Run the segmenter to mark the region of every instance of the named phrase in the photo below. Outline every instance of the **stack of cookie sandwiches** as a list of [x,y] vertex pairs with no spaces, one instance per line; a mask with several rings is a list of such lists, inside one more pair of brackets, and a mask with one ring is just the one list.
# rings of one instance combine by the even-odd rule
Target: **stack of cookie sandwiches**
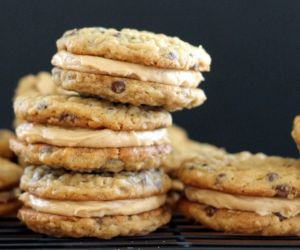
[[293,137],[299,151],[300,151],[300,115],[298,115],[294,120],[294,125],[292,133],[292,137]]
[[171,111],[198,106],[205,100],[204,92],[196,87],[203,78],[199,70],[209,70],[210,57],[201,47],[197,48],[178,39],[156,34],[127,29],[119,31],[101,28],[86,28],[67,32],[57,42],[58,52],[51,61],[55,67],[52,72],[54,81],[61,90],[74,92],[44,94],[31,92],[17,97],[14,102],[15,115],[23,122],[16,129],[17,139],[11,141],[11,147],[28,164],[21,181],[21,188],[25,191],[21,196],[24,206],[19,212],[19,218],[32,230],[50,235],[78,237],[90,236],[107,239],[117,236],[144,235],[169,222],[172,214],[165,204],[166,194],[171,186],[171,180],[161,167],[163,162],[172,150],[166,128],[172,124]]
[[215,230],[230,232],[264,235],[269,236],[292,235],[300,235],[300,160],[270,156],[259,154],[254,155],[246,152],[234,155],[228,155],[221,159],[217,159],[213,157],[203,158],[195,158],[184,163],[183,167],[178,170],[177,175],[185,185],[185,199],[180,200],[178,207],[181,212],[188,217],[192,218],[206,226]]
[[22,174],[22,169],[12,161],[15,154],[10,150],[9,145],[9,140],[15,136],[10,130],[5,129],[1,129],[0,132],[0,216],[7,215],[14,215],[21,204],[18,200],[18,195],[21,193],[18,187],[20,178]]

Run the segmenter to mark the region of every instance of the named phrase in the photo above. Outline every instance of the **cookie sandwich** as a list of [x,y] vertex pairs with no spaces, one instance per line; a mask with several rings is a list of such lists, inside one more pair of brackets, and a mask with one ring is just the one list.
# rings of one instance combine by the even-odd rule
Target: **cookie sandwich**
[[206,97],[203,90],[197,88],[200,82],[204,80],[201,71],[210,71],[211,58],[202,46],[196,47],[185,42],[176,37],[170,37],[165,35],[125,28],[121,30],[109,29],[97,27],[68,30],[57,42],[58,51],[53,57],[51,61],[54,67],[52,71],[54,81],[64,89],[78,92],[85,95],[96,96],[114,102],[128,103],[137,106],[145,105],[150,106],[161,106],[167,110],[172,111],[199,106],[205,101]]
[[284,158],[259,154],[254,155],[245,152],[235,155],[229,155],[222,160],[211,158],[198,158],[185,163],[183,167],[178,170],[178,176],[185,185],[185,198],[179,201],[178,208],[180,212],[188,217],[192,218],[209,228],[219,231],[262,235],[267,236],[300,235],[300,184],[299,180],[300,172],[300,161],[295,159]]
[[99,173],[78,173],[61,169],[52,169],[47,166],[36,167],[30,166],[26,168],[21,180],[21,188],[25,191],[20,198],[24,205],[19,212],[19,217],[28,227],[34,231],[57,237],[95,237],[106,239],[118,236],[143,235],[151,232],[155,230],[159,227],[169,222],[171,215],[169,209],[164,205],[166,200],[166,192],[170,189],[171,182],[168,176],[161,171],[157,170],[145,170],[137,172]]

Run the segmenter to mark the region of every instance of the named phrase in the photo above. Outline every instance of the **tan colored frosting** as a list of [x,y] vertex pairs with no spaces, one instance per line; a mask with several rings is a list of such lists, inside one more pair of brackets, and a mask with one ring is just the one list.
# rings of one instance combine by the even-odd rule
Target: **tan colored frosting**
[[191,86],[196,87],[200,82],[204,80],[203,75],[199,72],[193,71],[189,71],[170,69],[163,69],[150,66],[141,65],[127,62],[119,61],[114,60],[100,57],[85,55],[77,55],[70,53],[66,51],[60,51],[54,55],[51,62],[55,66],[65,69],[91,73],[108,75],[128,78],[137,79],[143,81],[150,82],[154,82],[171,85],[182,86]]
[[99,217],[115,215],[130,215],[137,214],[149,211],[158,208],[164,204],[166,200],[166,195],[153,196],[146,198],[125,200],[103,201],[72,201],[50,200],[43,199],[30,194],[26,192],[21,195],[20,199],[25,205],[30,207],[37,211],[54,214],[62,215],[66,216],[89,217]]
[[121,147],[129,147],[148,146],[161,144],[169,142],[166,129],[163,128],[150,131],[115,131],[107,129],[96,130],[77,128],[66,128],[54,126],[46,126],[30,123],[23,123],[16,128],[16,133],[18,138],[27,142],[28,143],[44,143],[52,145],[68,147],[83,147],[98,148]]
[[14,188],[14,189],[6,191],[1,191],[0,194],[0,202],[5,203],[12,200],[16,199],[19,195],[20,193],[20,189],[18,188]]
[[262,216],[269,215],[275,213],[279,213],[286,218],[295,216],[300,213],[300,198],[290,199],[279,198],[261,197],[246,196],[234,195],[211,190],[201,189],[196,188],[192,187],[187,187],[185,191],[185,195],[189,200],[212,206],[217,208],[221,208],[233,210],[249,211],[254,212]]

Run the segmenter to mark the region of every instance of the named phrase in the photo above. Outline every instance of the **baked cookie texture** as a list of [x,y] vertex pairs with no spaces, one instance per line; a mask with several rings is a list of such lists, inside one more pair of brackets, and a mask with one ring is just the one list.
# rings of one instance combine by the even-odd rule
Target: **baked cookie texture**
[[167,156],[163,162],[162,167],[169,173],[174,176],[176,169],[180,168],[185,161],[191,160],[195,158],[203,158],[205,159],[211,157],[218,158],[222,159],[225,155],[226,151],[213,145],[205,143],[201,143],[193,140],[188,137],[187,131],[180,127],[175,125],[168,127],[168,133],[172,147],[172,152]]
[[294,125],[292,133],[292,136],[300,152],[300,115],[298,116],[296,116],[294,120]]
[[98,56],[111,59],[158,67],[165,68],[172,68],[186,70],[195,70],[208,71],[210,68],[211,59],[202,46],[196,47],[185,42],[176,37],[170,37],[163,34],[155,34],[151,32],[137,30],[125,28],[119,31],[114,29],[108,29],[100,27],[93,27],[89,28],[75,29],[64,32],[66,33],[57,41],[57,46],[58,50],[65,50],[75,54],[82,54]]
[[17,210],[21,205],[21,204],[17,199],[17,198],[19,194],[19,190],[17,189],[21,175],[22,175],[22,170],[19,166],[12,162],[6,159],[0,157],[0,216],[15,215],[15,214]]
[[164,160],[171,151],[172,149],[169,144],[164,144],[152,146],[138,147],[110,148],[93,148],[71,147],[58,147],[47,144],[28,144],[17,139],[12,139],[10,142],[10,146],[15,153],[26,163],[38,166],[41,165],[47,165],[53,168],[58,168],[62,167],[71,170],[81,172],[102,172],[106,171],[113,172],[119,172],[123,170],[130,171],[137,171],[154,168],[155,169],[159,168]]
[[[58,87],[53,81],[50,73],[46,72],[39,72],[38,74],[34,75],[33,74],[27,75],[21,78],[18,83],[14,94],[13,101],[15,102],[16,99],[21,96],[26,95],[35,96],[42,95],[42,96],[54,94],[56,94],[77,95],[77,93],[64,90],[63,89]],[[15,128],[23,122],[23,119],[16,117],[15,118],[13,124],[14,128]]]
[[36,232],[46,234],[50,236],[61,237],[73,237],[77,238],[82,237],[95,237],[103,239],[109,239],[118,236],[132,236],[145,235],[168,223],[171,218],[171,212],[165,207],[146,212],[140,214],[125,216],[120,215],[118,216],[107,216],[100,218],[86,218],[63,216],[38,212],[29,208],[24,207],[19,210],[18,217],[21,221],[25,222],[30,229]]
[[267,156],[263,154],[252,154],[247,152],[243,152],[238,154],[225,156],[221,159],[213,158],[196,158],[185,163],[183,167],[178,169],[176,174],[185,184],[206,189],[211,189],[234,194],[254,196],[273,197],[279,197],[291,199],[300,196],[300,184],[299,180],[300,172],[300,160],[297,159],[285,158],[274,156]]
[[161,109],[156,109],[149,107],[138,107],[118,104],[114,104],[110,102],[93,98],[87,98],[70,95],[21,95],[16,98],[14,102],[14,110],[17,118],[31,122],[43,124],[47,124],[68,127],[75,127],[97,129],[107,128],[113,130],[137,130],[151,130],[168,126],[172,124],[172,118],[169,113]]
[[[42,71],[35,75],[31,74],[25,76],[20,79],[15,90],[14,99],[19,96],[23,95],[24,94],[30,94],[34,95],[41,94],[39,95],[60,94],[70,94],[71,92],[66,91],[58,87],[53,81],[50,73]],[[76,93],[71,93],[74,94]]]
[[201,46],[195,47],[175,37],[171,37],[161,34],[155,34],[150,32],[127,29],[119,30],[93,27],[67,31],[57,42],[58,51],[53,57],[51,61],[54,67],[52,71],[53,79],[58,86],[66,90],[78,92],[82,95],[94,96],[114,102],[127,103],[137,106],[148,106],[161,107],[169,111],[174,111],[186,108],[191,108],[201,105],[206,99],[205,92],[197,87],[204,79],[200,71],[210,71],[211,57]]
[[138,172],[129,172],[111,173],[107,172],[101,173],[80,173],[72,172],[61,169],[52,169],[46,166],[36,167],[31,166],[26,168],[21,180],[20,186],[23,190],[42,198],[58,200],[63,200],[67,199],[75,201],[104,200],[117,200],[142,198],[150,196],[164,194],[171,188],[171,181],[169,177],[160,170],[146,170]]
[[108,100],[112,102],[129,103],[136,106],[146,105],[151,106],[162,107],[169,111],[175,111],[184,108],[192,108],[200,105],[207,99],[204,91],[198,88],[194,88],[175,86],[152,82],[147,82],[139,80],[96,74],[80,72],[69,70],[64,70],[56,67],[52,70],[53,80],[61,88],[71,91],[76,91],[83,95],[94,96]]
[[293,235],[300,235],[299,218],[299,191],[300,161],[296,159],[285,158],[274,156],[267,156],[263,154],[252,154],[248,152],[242,152],[235,154],[224,154],[222,158],[210,157],[198,157],[184,162],[182,167],[176,171],[176,176],[185,184],[185,199],[181,199],[178,204],[178,210],[188,217],[190,217],[212,229],[220,231],[253,234],[258,234],[268,236]]
[[223,209],[219,209],[183,199],[178,202],[178,210],[187,217],[192,218],[209,228],[219,231],[223,231],[236,233],[257,234],[267,236],[300,235],[300,216],[296,216],[291,218],[283,218],[279,215],[271,214],[272,215],[261,216],[253,212]]
[[1,157],[5,158],[10,159],[14,157],[14,154],[12,150],[10,149],[9,144],[9,140],[14,137],[14,133],[9,130],[5,129],[0,129],[0,157]]

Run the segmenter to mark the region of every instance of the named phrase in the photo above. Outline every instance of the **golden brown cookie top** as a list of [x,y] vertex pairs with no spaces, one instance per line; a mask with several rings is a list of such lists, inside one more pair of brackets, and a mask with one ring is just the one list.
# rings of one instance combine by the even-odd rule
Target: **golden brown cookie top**
[[10,162],[10,161],[0,157],[0,190],[5,190],[9,188],[17,186],[18,184],[23,171],[21,170],[23,169],[14,163]]
[[263,154],[252,154],[248,152],[242,152],[238,154],[228,154],[221,158],[211,157],[198,157],[185,162],[182,167],[177,172],[178,177],[187,185],[201,188],[217,190],[230,193],[242,195],[269,197],[293,198],[300,196],[300,160],[289,158],[284,158],[276,156],[267,156]]
[[15,98],[18,96],[25,94],[36,94],[45,95],[59,93],[71,93],[58,87],[53,81],[50,73],[46,72],[39,72],[39,73],[35,75],[31,74],[25,76],[20,79],[15,90]]
[[[216,147],[216,146],[205,143],[198,142],[190,139],[186,131],[182,128],[178,126],[174,125],[168,128],[168,133],[173,149],[170,155],[166,159],[163,163],[163,167],[168,171],[175,170],[179,168],[185,161],[188,161],[198,157],[210,157],[221,158],[227,153],[224,149]],[[173,176],[174,172],[171,173]]]
[[153,108],[144,106],[140,107],[136,107],[131,105],[124,105],[110,102],[100,99],[66,95],[49,95],[43,96],[21,95],[14,100],[14,108],[17,118],[31,122],[69,127],[76,127],[96,129],[107,128],[114,130],[150,130],[168,126],[172,124],[172,117],[168,112],[160,108]]
[[203,48],[202,46],[197,47],[183,41],[176,37],[172,37],[161,34],[156,34],[151,32],[125,28],[119,31],[111,28],[110,29],[99,27],[91,27],[89,28],[74,29],[65,32],[63,36],[57,41],[57,46],[58,50],[65,50],[75,54],[90,55],[98,56],[111,59],[164,68],[170,68],[186,70],[191,70],[210,71],[211,58]]

